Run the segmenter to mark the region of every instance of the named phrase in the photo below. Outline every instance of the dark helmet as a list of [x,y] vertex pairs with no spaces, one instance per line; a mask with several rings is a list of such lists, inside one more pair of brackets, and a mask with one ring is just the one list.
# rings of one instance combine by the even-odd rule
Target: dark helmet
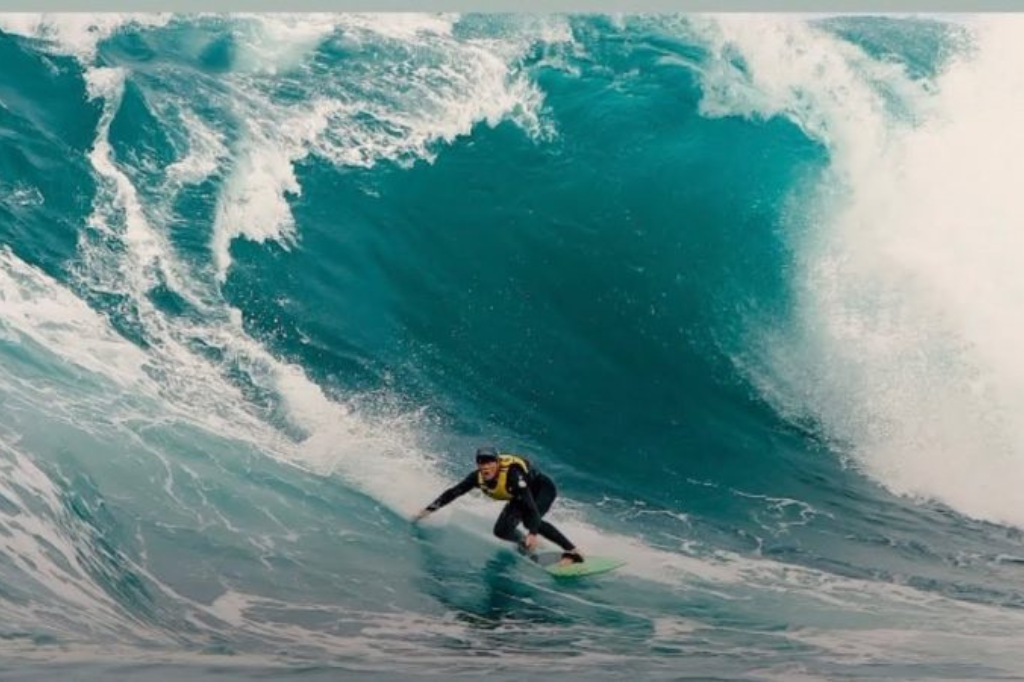
[[486,446],[480,447],[476,450],[475,458],[477,463],[493,462],[498,460],[498,453],[497,449],[491,446]]

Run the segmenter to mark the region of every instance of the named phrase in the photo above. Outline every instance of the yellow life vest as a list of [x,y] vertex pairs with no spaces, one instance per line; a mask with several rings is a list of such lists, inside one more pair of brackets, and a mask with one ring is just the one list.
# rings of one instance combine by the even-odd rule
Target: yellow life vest
[[493,499],[501,501],[507,501],[514,498],[507,486],[509,468],[514,464],[518,464],[522,469],[524,474],[529,471],[529,465],[527,461],[519,456],[501,453],[498,457],[499,471],[494,486],[490,487],[481,472],[477,472],[477,485],[482,492]]

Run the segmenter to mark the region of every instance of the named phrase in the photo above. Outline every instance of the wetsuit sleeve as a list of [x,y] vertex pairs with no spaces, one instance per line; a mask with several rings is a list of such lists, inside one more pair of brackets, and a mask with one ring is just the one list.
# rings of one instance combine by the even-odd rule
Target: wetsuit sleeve
[[531,534],[536,534],[541,523],[541,518],[533,496],[530,490],[526,474],[519,466],[514,465],[509,468],[508,477],[508,488],[516,500],[520,501],[523,509],[523,524]]
[[472,490],[476,485],[477,473],[474,471],[460,482],[445,491],[426,507],[427,510],[433,512],[445,506],[454,500]]

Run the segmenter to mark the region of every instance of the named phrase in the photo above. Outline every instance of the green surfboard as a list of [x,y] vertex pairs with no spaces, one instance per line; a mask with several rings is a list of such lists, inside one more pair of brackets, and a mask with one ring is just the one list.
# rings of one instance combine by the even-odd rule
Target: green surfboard
[[551,551],[520,556],[536,565],[555,577],[562,578],[577,578],[610,572],[625,565],[625,561],[617,559],[587,555],[584,562],[560,566],[561,552]]

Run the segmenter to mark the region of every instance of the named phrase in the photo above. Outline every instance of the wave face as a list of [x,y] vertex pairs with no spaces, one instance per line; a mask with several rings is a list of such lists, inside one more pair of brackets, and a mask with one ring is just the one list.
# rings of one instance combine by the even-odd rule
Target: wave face
[[[130,671],[141,680],[269,676],[524,675],[551,671],[592,680],[625,676],[983,678],[1021,670],[1024,453],[1024,281],[1020,267],[1024,149],[1020,21],[796,16],[274,16],[0,15],[0,557],[0,647],[8,673],[104,679]],[[464,473],[480,442],[527,454],[560,485],[552,519],[587,551],[630,559],[616,575],[577,584],[552,584],[488,536],[496,507],[468,497],[417,528],[407,518]]]

